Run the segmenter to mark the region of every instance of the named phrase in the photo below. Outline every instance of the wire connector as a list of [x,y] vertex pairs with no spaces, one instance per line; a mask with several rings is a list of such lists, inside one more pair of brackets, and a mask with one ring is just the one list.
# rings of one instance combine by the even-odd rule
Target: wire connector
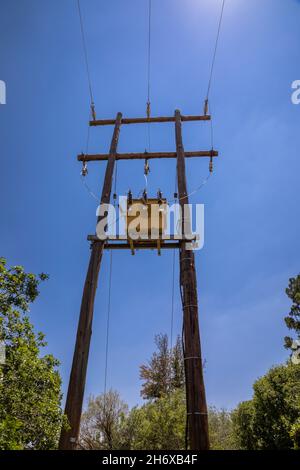
[[147,176],[150,172],[150,168],[149,163],[147,158],[145,159],[144,170],[144,175]]
[[87,176],[88,172],[87,162],[85,161],[83,161],[83,164],[81,172],[81,176],[83,177]]
[[160,189],[159,189],[157,193],[158,204],[161,205],[162,205],[162,193]]
[[96,121],[96,116],[95,103],[93,102],[91,102],[91,114],[93,121]]
[[212,148],[211,153],[209,165],[209,172],[212,173],[213,173],[213,150]]
[[146,189],[143,191],[142,200],[145,205],[146,205],[148,201],[148,197]]
[[149,100],[147,103],[146,114],[148,119],[150,119],[151,113],[151,104]]
[[208,97],[205,101],[204,106],[204,116],[207,116],[208,115],[209,107],[209,102]]

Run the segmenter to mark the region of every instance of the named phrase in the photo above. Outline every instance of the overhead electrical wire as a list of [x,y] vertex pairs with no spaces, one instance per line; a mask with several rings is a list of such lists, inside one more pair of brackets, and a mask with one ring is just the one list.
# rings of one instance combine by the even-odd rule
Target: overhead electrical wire
[[222,0],[222,3],[220,16],[219,20],[217,34],[214,49],[213,54],[210,71],[208,85],[207,91],[206,98],[208,101],[211,88],[216,58],[218,47],[220,36],[221,29],[225,6],[226,0]]
[[[210,121],[211,146],[212,150],[214,147],[214,131],[212,114],[211,105],[209,102],[209,98],[212,85],[213,77],[218,47],[219,43],[222,24],[224,15],[224,11],[226,2],[226,0],[222,0],[221,10],[218,25],[217,32],[212,58],[210,71],[206,96],[204,108],[204,113],[205,115],[210,111],[211,118]],[[211,160],[211,167],[212,165],[212,158]]]
[[[152,28],[152,0],[149,0],[148,9],[148,49],[147,72],[147,97],[146,114],[148,118],[150,118],[151,112],[151,100],[150,96],[151,92],[151,50]],[[147,126],[148,136],[148,150],[150,153],[151,149],[151,132],[150,123],[149,121]]]
[[152,23],[151,25],[152,17],[152,0],[149,0],[148,19],[148,61],[147,82],[147,116],[148,114],[148,107],[149,105],[149,109],[151,104],[150,99],[150,88],[151,68],[151,29]]
[[[89,117],[91,113],[93,119],[96,118],[94,98],[91,78],[87,47],[83,17],[80,2],[80,0],[77,0],[77,6],[79,18],[82,44],[83,51],[87,77],[89,94],[90,98],[90,108]],[[81,176],[81,181],[83,185],[92,198],[99,202],[99,199],[94,193],[86,182],[85,177],[88,173],[87,168],[87,163],[83,162],[84,167],[85,169],[85,173],[82,169],[80,176]],[[87,155],[89,151],[90,133],[90,126],[88,121],[87,129],[87,133],[85,154]]]
[[83,49],[87,75],[88,83],[90,98],[91,103],[94,103],[92,87],[90,71],[88,58],[87,47],[84,28],[83,19],[80,2],[80,0],[77,0],[77,4],[80,23],[81,34],[82,42]]

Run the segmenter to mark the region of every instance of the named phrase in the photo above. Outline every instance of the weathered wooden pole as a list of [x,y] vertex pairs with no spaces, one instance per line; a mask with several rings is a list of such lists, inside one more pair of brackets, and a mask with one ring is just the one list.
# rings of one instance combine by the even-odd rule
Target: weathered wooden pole
[[[183,309],[184,349],[185,372],[186,382],[187,416],[189,446],[191,450],[209,450],[208,419],[202,363],[198,316],[198,309],[197,286],[194,253],[186,248],[186,243],[182,241],[180,251],[180,279],[182,295]],[[185,218],[184,205],[188,203],[185,166],[185,157],[182,139],[181,124],[181,115],[179,110],[175,110],[175,117],[176,146],[177,154],[177,166],[178,192],[180,204],[182,211],[182,233],[184,233],[185,224]]]
[[[84,287],[79,320],[75,347],[65,409],[65,414],[67,415],[70,427],[69,431],[62,429],[60,438],[59,447],[60,450],[70,450],[76,448],[80,429],[80,423],[86,378],[90,342],[92,331],[92,326],[94,303],[100,267],[103,251],[104,242],[93,244],[87,273]],[[107,164],[101,199],[101,203],[106,204],[110,202],[110,197],[119,136],[120,129],[122,118],[122,114],[118,113],[115,123],[115,126],[110,149],[110,153]]]

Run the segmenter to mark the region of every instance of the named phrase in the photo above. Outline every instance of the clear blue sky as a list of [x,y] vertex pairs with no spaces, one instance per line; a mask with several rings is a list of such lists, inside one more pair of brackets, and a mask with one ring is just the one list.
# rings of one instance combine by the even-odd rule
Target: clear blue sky
[[[215,124],[215,146],[220,152],[213,178],[191,201],[205,203],[205,247],[197,256],[198,283],[203,354],[207,362],[205,374],[208,402],[217,406],[232,407],[251,396],[253,382],[270,367],[287,359],[282,340],[286,333],[283,318],[290,305],[284,291],[289,278],[299,272],[299,187],[300,107],[291,104],[291,83],[300,77],[300,2],[293,0],[227,0],[211,98]],[[0,106],[1,194],[1,253],[12,264],[23,264],[27,271],[49,273],[51,279],[42,287],[40,298],[32,308],[31,317],[36,328],[46,333],[49,351],[60,359],[64,391],[69,377],[82,290],[89,256],[87,234],[94,232],[96,203],[81,184],[76,156],[85,149],[89,101],[77,10],[75,0],[0,0],[0,78],[7,84],[7,105]],[[170,332],[172,267],[172,253],[164,252],[160,258],[153,252],[142,252],[133,257],[129,253],[115,252],[114,261],[108,386],[118,389],[130,406],[140,401],[139,365],[151,356],[155,332]],[[153,0],[152,111],[154,115],[171,115],[178,106],[184,114],[202,113],[221,0]],[[146,98],[147,0],[82,0],[82,6],[98,117],[114,117],[119,110],[129,117],[144,115]],[[108,293],[108,256],[106,252],[101,270],[96,304],[86,392],[96,394],[103,390],[106,316]],[[169,198],[174,189],[175,162],[151,162],[150,189],[154,195],[159,186]],[[123,194],[130,186],[135,193],[144,186],[143,165],[141,161],[119,165],[118,191]],[[187,150],[209,148],[209,126],[204,123],[184,124],[184,141]],[[145,126],[122,128],[120,151],[143,151],[147,143]],[[152,147],[154,151],[175,149],[173,124],[152,127]],[[189,189],[194,190],[208,174],[208,160],[195,159],[187,162]],[[108,152],[112,128],[96,128],[91,133],[91,152]],[[99,195],[105,167],[100,163],[89,164],[88,185]],[[175,328],[178,333],[181,327],[181,306],[176,288],[175,309]]]

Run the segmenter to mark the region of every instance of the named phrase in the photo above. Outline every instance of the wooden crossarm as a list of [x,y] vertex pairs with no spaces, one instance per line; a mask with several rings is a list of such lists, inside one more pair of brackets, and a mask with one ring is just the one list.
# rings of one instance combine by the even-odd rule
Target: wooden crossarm
[[[143,153],[130,153],[116,154],[116,160],[124,160],[149,159],[175,158],[177,158],[177,152],[145,152]],[[82,154],[77,156],[78,161],[105,161],[109,159],[109,154],[90,154],[88,155]],[[218,152],[214,150],[202,151],[197,151],[185,152],[185,157],[189,158],[198,157],[218,157]]]
[[[171,116],[169,117],[154,117],[146,118],[148,117],[134,118],[122,118],[122,125],[127,124],[153,123],[175,122],[175,116]],[[181,119],[183,122],[188,121],[207,121],[211,120],[211,115],[197,115],[189,116],[181,116]],[[90,126],[98,126],[115,125],[115,119],[103,119],[99,120],[90,120]]]

